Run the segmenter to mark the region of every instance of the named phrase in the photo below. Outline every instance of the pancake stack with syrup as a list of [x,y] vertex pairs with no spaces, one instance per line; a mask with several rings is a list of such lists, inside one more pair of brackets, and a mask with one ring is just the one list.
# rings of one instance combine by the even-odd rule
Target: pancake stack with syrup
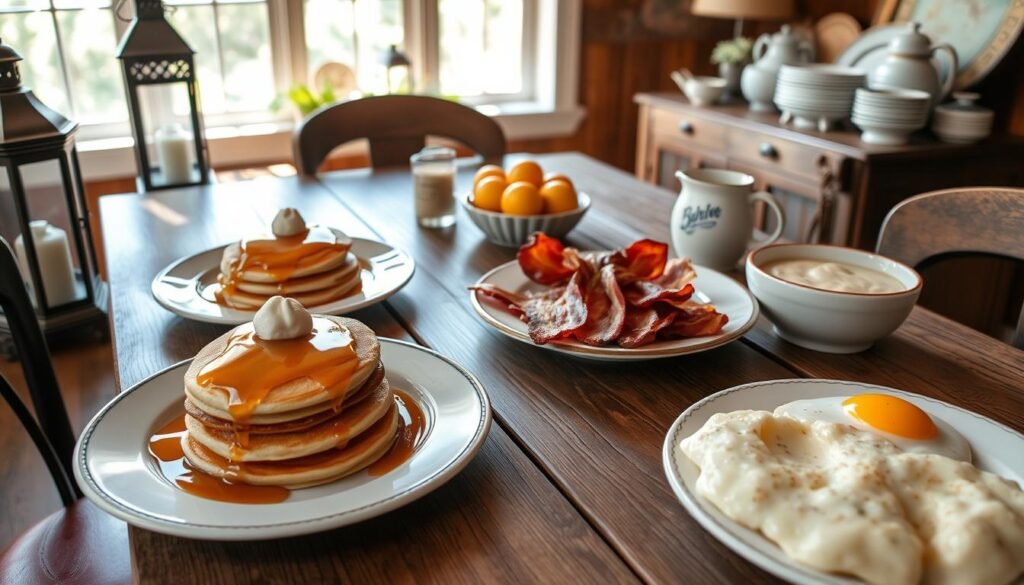
[[243,240],[232,244],[225,248],[221,262],[218,280],[220,288],[215,295],[217,303],[232,308],[246,310],[256,310],[272,296],[281,295],[295,299],[307,308],[322,305],[358,292],[361,283],[359,260],[351,251],[352,240],[340,231],[324,226],[307,226],[299,212],[291,207],[279,211],[272,223],[273,237]]
[[253,322],[233,329],[201,350],[185,374],[186,431],[181,443],[188,463],[203,472],[232,482],[300,488],[330,482],[365,468],[386,454],[398,436],[401,418],[380,360],[380,345],[373,331],[358,321],[342,317],[312,316],[295,300],[274,296],[258,311]]

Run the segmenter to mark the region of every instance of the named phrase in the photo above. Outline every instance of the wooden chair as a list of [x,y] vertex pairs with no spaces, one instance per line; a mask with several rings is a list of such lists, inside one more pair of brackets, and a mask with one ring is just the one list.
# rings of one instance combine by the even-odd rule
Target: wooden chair
[[425,96],[403,95],[387,95],[349,101],[320,109],[305,119],[296,132],[293,142],[294,157],[300,174],[313,176],[322,162],[334,148],[350,141],[366,138],[370,145],[371,163],[374,167],[408,165],[410,156],[424,147],[426,135],[454,139],[475,151],[489,162],[499,162],[505,153],[506,144],[503,132],[494,120],[473,109],[451,101]]
[[[977,254],[1003,257],[1024,261],[1024,189],[996,188],[962,188],[930,192],[912,197],[896,205],[888,214],[882,225],[876,250],[881,254],[917,268],[940,256],[951,254]],[[1021,311],[1012,344],[1019,348],[1024,348],[1024,310]]]
[[25,288],[13,253],[7,243],[0,237],[0,303],[9,326],[23,369],[36,415],[35,419],[6,379],[0,376],[0,394],[24,427],[47,465],[65,507],[18,536],[0,556],[0,585],[43,583],[90,584],[132,583],[126,525],[83,499],[73,480],[72,454],[75,439],[60,392],[47,347]]

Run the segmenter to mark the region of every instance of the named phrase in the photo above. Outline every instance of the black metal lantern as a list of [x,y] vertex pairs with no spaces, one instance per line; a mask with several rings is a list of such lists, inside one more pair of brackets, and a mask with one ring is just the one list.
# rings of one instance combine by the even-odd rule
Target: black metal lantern
[[[0,41],[0,235],[14,247],[25,283],[44,331],[49,333],[89,323],[105,323],[106,287],[98,273],[74,138],[78,125],[40,102],[30,89],[22,87],[18,63],[22,58],[14,49]],[[8,332],[6,319],[1,319],[0,331]]]
[[413,94],[414,88],[411,61],[404,53],[398,50],[396,45],[390,45],[388,49],[381,54],[381,62],[385,68],[387,94]]
[[201,110],[194,64],[194,52],[166,20],[162,0],[136,0],[136,14],[119,46],[117,56],[121,60],[135,146],[139,178],[139,189],[146,191],[207,183],[209,178],[208,155],[203,130]]

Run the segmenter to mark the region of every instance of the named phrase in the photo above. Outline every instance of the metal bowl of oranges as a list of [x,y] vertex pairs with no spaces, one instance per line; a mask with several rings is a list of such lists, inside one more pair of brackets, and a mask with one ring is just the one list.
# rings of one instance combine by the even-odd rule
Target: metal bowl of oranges
[[496,165],[485,165],[476,173],[472,192],[460,200],[461,204],[471,219],[484,233],[489,241],[502,246],[517,247],[525,243],[531,234],[540,231],[552,237],[561,238],[571,231],[590,207],[591,199],[584,193],[578,193],[569,177],[558,173],[545,173],[539,164],[527,159],[506,170]]

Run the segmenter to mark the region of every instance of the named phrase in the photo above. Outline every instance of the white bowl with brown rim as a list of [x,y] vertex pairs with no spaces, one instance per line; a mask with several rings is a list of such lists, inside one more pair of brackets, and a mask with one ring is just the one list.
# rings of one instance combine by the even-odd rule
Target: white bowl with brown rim
[[[773,323],[775,333],[787,341],[806,348],[829,353],[854,353],[868,349],[873,343],[897,329],[909,315],[920,294],[923,282],[920,275],[911,267],[886,257],[856,249],[837,246],[812,244],[775,244],[755,250],[747,259],[745,272],[749,289],[758,300],[764,313]],[[841,263],[880,272],[893,278],[903,286],[903,290],[882,293],[842,292],[795,283],[770,274],[765,267],[779,261],[794,259]]]

